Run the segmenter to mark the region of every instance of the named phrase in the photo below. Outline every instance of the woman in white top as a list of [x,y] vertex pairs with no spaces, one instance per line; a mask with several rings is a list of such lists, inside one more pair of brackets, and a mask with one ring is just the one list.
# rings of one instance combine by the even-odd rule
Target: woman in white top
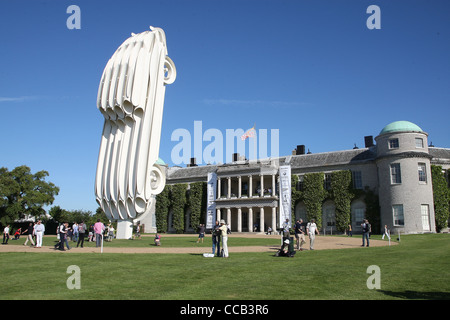
[[222,234],[222,239],[223,257],[224,257],[228,258],[228,254],[227,239],[228,239],[227,232],[228,228],[224,220],[221,220],[220,223],[221,225],[219,229],[221,230]]

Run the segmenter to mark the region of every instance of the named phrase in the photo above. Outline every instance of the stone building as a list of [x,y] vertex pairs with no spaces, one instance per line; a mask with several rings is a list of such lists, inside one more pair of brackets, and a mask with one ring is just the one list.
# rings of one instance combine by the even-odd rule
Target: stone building
[[[216,176],[216,219],[225,219],[233,232],[266,232],[268,227],[277,228],[279,209],[279,174],[278,165],[290,165],[292,175],[298,175],[298,185],[293,187],[301,188],[304,175],[310,173],[323,172],[325,189],[329,188],[332,171],[350,170],[352,174],[353,188],[363,190],[370,190],[378,196],[380,211],[379,226],[388,225],[392,232],[413,233],[435,232],[435,226],[431,170],[431,165],[440,165],[445,170],[450,170],[450,149],[433,147],[428,142],[428,134],[415,124],[407,121],[396,121],[383,128],[375,139],[376,145],[372,136],[365,136],[365,147],[349,150],[318,153],[305,153],[305,146],[299,146],[289,155],[274,159],[261,160],[254,162],[243,160],[236,154],[229,164],[196,166],[194,162],[184,168],[178,167],[167,168],[167,184],[206,182],[209,173],[214,172]],[[357,232],[361,230],[361,224],[366,215],[367,205],[362,196],[352,199],[351,208],[351,220],[353,231]],[[336,232],[335,221],[335,206],[333,200],[326,200],[322,205],[322,232]],[[307,221],[306,205],[301,201],[295,205],[295,217]],[[143,223],[154,228],[146,228],[147,232],[155,231],[155,214],[146,216]],[[189,226],[189,215],[187,211],[185,225]],[[169,232],[171,224],[171,218],[169,213]],[[185,231],[194,231],[188,227]]]

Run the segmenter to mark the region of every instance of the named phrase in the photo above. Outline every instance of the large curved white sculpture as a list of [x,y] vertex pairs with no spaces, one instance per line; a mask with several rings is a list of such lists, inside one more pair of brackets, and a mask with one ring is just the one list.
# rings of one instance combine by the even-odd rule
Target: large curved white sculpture
[[133,219],[144,217],[149,211],[155,195],[161,192],[165,185],[165,170],[156,163],[159,157],[159,150],[165,90],[165,85],[173,83],[176,77],[176,69],[174,63],[167,55],[166,39],[163,29],[150,27],[150,31],[131,35],[116,51],[107,63],[102,76],[98,91],[97,106],[105,119],[97,167],[95,187],[96,200],[110,220],[118,220],[117,238],[130,238],[132,234],[131,224]]

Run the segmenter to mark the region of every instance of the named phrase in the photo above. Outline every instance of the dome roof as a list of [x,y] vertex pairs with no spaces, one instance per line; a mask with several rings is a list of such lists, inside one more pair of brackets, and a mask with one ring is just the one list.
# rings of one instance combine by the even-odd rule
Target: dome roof
[[164,165],[163,166],[167,164],[160,158],[158,158],[158,161],[157,159],[156,164],[160,165]]
[[396,121],[391,123],[386,126],[381,130],[380,135],[387,133],[396,132],[406,131],[423,132],[423,131],[420,127],[413,123],[408,121]]

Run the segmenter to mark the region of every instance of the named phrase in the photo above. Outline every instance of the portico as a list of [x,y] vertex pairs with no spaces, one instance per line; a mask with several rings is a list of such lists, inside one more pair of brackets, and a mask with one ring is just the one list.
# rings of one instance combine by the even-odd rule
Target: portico
[[256,171],[238,172],[234,171],[232,175],[218,169],[216,200],[216,220],[224,219],[230,227],[231,231],[240,232],[265,232],[269,226],[273,229],[276,229],[278,201],[278,183],[277,185],[278,176],[276,170],[271,170],[264,172],[261,170]]

